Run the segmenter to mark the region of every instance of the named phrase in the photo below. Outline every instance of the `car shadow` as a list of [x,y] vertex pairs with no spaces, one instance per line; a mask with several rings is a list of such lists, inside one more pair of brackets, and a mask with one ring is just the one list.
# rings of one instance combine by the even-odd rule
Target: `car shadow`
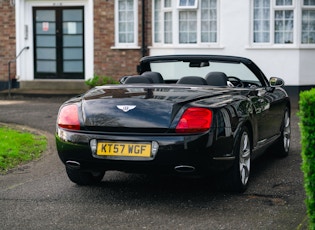
[[[150,203],[154,202],[167,205],[170,204],[176,204],[181,205],[181,203],[189,204],[189,202],[193,202],[198,206],[205,204],[211,205],[212,201],[224,201],[237,198],[244,199],[250,196],[260,194],[273,194],[272,189],[279,184],[288,173],[289,168],[294,163],[298,167],[300,159],[299,152],[299,148],[296,147],[290,151],[289,157],[283,158],[278,158],[271,148],[256,160],[252,162],[251,173],[251,177],[248,190],[243,193],[234,193],[221,190],[220,185],[220,177],[215,174],[207,177],[195,177],[191,176],[135,174],[113,171],[107,171],[101,183],[91,186],[77,186],[71,187],[89,194],[89,199],[99,202],[113,202],[116,204],[121,204],[121,202],[127,202],[135,205],[141,203]],[[280,173],[280,175],[275,175],[275,173]]]
[[[169,175],[158,175],[132,174],[114,171],[110,171],[105,174],[104,178],[100,184],[87,187],[78,186],[80,189],[89,190],[90,199],[102,199],[103,202],[115,202],[119,203],[123,201],[128,201],[130,204],[149,203],[155,202],[161,204],[177,204],[193,202],[198,205],[202,205],[204,202],[208,203],[214,200],[225,200],[234,197],[239,197],[248,196],[248,193],[234,193],[221,190],[220,185],[219,176],[215,175],[204,177],[200,177]],[[264,171],[273,166],[271,165],[277,164],[277,158],[268,153],[253,163],[252,178],[253,183],[258,177],[264,177]]]

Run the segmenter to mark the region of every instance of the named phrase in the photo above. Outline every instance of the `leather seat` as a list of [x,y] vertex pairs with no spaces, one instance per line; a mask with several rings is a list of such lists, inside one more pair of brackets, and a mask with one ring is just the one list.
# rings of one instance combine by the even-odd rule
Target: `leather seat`
[[142,83],[151,84],[154,82],[151,79],[145,76],[137,75],[133,76],[129,76],[124,82],[124,84],[131,84]]
[[207,85],[207,83],[205,79],[201,77],[197,76],[187,76],[180,78],[177,82],[177,84],[184,84],[201,85]]
[[209,72],[206,76],[205,78],[207,82],[208,85],[215,86],[227,86],[227,83],[228,79],[225,73],[221,72]]
[[153,82],[154,83],[164,83],[164,80],[162,76],[159,72],[154,72],[148,71],[141,74],[141,76],[144,76],[150,78]]

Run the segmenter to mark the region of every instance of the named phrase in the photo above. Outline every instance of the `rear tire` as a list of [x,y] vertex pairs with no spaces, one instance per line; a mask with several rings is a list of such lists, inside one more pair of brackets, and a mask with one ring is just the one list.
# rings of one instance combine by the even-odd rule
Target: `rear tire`
[[247,127],[243,126],[241,129],[236,142],[234,150],[235,160],[233,165],[231,169],[224,175],[224,179],[223,181],[224,185],[224,189],[233,192],[244,192],[247,188],[249,180],[250,175],[251,157],[251,150],[252,152],[251,143],[251,139],[250,134]]
[[105,171],[92,172],[84,171],[83,171],[79,169],[75,169],[68,167],[66,167],[66,171],[69,179],[73,182],[79,185],[90,185],[99,183],[103,178],[105,173]]
[[288,156],[290,147],[291,132],[290,115],[288,108],[287,108],[284,113],[284,115],[281,127],[281,135],[279,139],[275,145],[275,154],[279,157],[284,157]]

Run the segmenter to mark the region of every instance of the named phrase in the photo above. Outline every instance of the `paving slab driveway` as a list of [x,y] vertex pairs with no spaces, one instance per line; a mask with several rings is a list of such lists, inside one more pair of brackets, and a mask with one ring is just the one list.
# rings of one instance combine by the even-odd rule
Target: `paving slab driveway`
[[216,191],[213,187],[210,179],[200,178],[157,177],[116,172],[107,172],[101,184],[97,186],[85,187],[77,186],[68,180],[63,166],[57,156],[54,141],[55,120],[59,107],[65,98],[19,98],[21,99],[0,100],[0,122],[12,125],[22,125],[17,128],[29,127],[37,130],[48,137],[49,145],[48,150],[41,159],[21,166],[6,175],[0,175],[0,229],[91,229],[95,230],[100,229],[240,229],[306,229],[305,224],[306,212],[304,201],[303,179],[300,167],[301,162],[300,151],[300,140],[296,110],[292,111],[292,142],[290,154],[287,158],[279,159],[268,154],[255,162],[252,168],[252,178],[248,190],[243,194],[232,194]]

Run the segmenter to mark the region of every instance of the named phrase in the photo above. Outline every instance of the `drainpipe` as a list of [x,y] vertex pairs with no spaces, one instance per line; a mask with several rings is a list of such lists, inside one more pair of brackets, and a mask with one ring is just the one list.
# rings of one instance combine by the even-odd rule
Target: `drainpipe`
[[146,39],[145,20],[145,0],[142,0],[142,45],[141,47],[142,57],[146,56],[146,50],[147,52],[145,40]]

